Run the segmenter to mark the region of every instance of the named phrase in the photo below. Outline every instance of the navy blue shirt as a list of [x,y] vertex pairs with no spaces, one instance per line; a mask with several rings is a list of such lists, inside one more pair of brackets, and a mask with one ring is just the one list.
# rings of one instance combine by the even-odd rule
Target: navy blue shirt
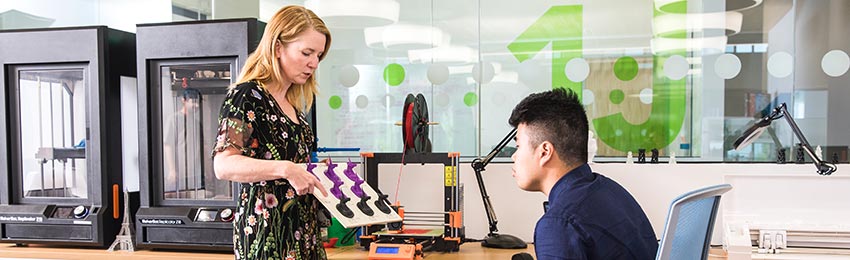
[[651,225],[643,210],[636,201],[621,185],[602,175],[592,172],[588,165],[584,164],[565,175],[554,185],[549,194],[549,209],[537,223],[534,236],[535,250],[538,260],[555,259],[654,259],[658,246],[657,240]]

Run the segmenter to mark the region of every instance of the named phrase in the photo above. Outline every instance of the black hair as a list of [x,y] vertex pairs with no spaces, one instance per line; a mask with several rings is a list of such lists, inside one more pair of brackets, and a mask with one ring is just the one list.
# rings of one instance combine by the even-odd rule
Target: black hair
[[556,88],[552,90],[532,94],[522,100],[513,110],[509,122],[511,126],[516,127],[521,124],[526,124],[529,130],[530,144],[536,146],[545,141],[552,143],[561,160],[568,164],[582,164],[587,162],[588,134],[588,122],[586,113],[576,93],[562,88]]

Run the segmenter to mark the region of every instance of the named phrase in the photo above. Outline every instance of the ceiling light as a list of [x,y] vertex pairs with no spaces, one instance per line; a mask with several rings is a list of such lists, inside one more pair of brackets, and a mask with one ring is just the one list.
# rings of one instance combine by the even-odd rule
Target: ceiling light
[[450,36],[437,27],[420,25],[406,24],[394,24],[389,26],[366,28],[364,30],[364,36],[367,46],[374,48],[384,48],[394,50],[411,50],[432,48],[442,46],[446,46],[450,41]]
[[382,26],[380,27],[372,27],[364,29],[364,39],[368,47],[377,49],[380,48],[384,48],[383,43],[383,37],[384,27]]
[[408,58],[411,63],[436,63],[459,64],[465,64],[473,62],[478,58],[475,50],[466,46],[442,46],[444,47],[439,47],[427,49],[412,50],[408,51]]
[[398,2],[394,0],[306,0],[305,7],[315,12],[329,27],[340,28],[347,28],[360,29],[369,27],[382,26],[392,24],[398,21],[400,6]]
[[651,49],[653,54],[660,55],[667,54],[674,52],[684,51],[691,52],[700,51],[704,54],[724,53],[728,38],[725,36],[716,36],[714,37],[692,38],[677,39],[679,38],[662,38],[658,37],[651,40]]
[[[688,0],[654,0],[654,5],[656,10],[663,13],[672,14],[684,14],[688,13]],[[725,10],[730,11],[741,11],[749,9],[757,6],[761,4],[764,0],[735,0],[733,1],[725,1]]]
[[757,6],[763,2],[763,0],[736,0],[734,1],[726,1],[726,10],[735,11],[741,11],[749,9]]
[[739,12],[732,11],[728,12],[703,13],[681,14],[661,14],[653,18],[653,33],[656,37],[675,38],[686,38],[691,37],[691,34],[698,32],[705,36],[716,36],[725,35],[727,36],[739,33],[741,31],[743,15]]

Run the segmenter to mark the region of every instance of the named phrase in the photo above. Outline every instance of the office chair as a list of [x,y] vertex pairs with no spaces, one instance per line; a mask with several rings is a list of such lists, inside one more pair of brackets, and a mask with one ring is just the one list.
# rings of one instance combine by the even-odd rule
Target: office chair
[[681,259],[707,259],[713,227],[718,210],[721,195],[730,190],[732,186],[728,184],[723,184],[706,187],[683,194],[672,201],[657,254],[656,260]]

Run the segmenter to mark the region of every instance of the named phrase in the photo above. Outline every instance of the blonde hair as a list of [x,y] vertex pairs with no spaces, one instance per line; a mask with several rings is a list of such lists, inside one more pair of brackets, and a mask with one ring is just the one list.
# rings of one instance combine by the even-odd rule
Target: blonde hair
[[[327,55],[331,42],[331,35],[324,22],[313,12],[301,6],[291,5],[282,8],[271,18],[265,29],[263,36],[254,52],[248,58],[236,82],[231,88],[242,83],[252,81],[258,81],[261,87],[265,87],[263,83],[274,82],[280,82],[283,78],[279,62],[275,55],[276,42],[279,41],[285,45],[297,40],[296,36],[305,31],[312,29],[324,35],[326,39],[324,50],[319,58],[320,62]],[[313,103],[313,96],[318,94],[317,83],[315,73],[303,84],[292,84],[285,95],[287,101],[294,106],[298,112],[308,112]]]

